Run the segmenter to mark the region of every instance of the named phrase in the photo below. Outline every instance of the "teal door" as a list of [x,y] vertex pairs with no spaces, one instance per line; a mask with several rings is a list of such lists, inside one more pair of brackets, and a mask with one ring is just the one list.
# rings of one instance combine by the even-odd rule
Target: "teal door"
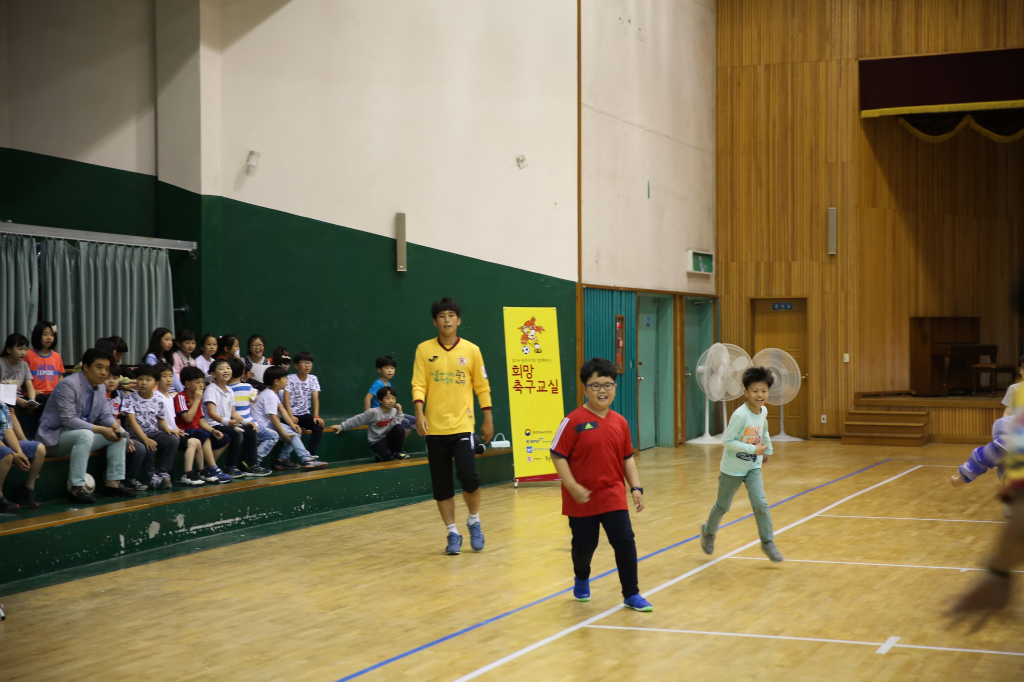
[[640,295],[638,301],[637,351],[637,381],[639,444],[641,450],[653,447],[671,447],[675,446],[674,411],[674,394],[672,352],[672,296],[654,296]]
[[624,371],[618,378],[616,396],[612,408],[626,419],[630,426],[631,438],[635,448],[638,442],[637,431],[637,384],[636,347],[637,293],[633,291],[609,290],[585,287],[584,292],[584,358],[600,357],[616,362],[615,333],[616,316],[622,316],[624,323],[624,345],[622,351]]
[[[701,354],[714,343],[714,307],[712,299],[693,297],[685,297],[684,317],[686,392],[686,440],[703,436],[705,425],[705,395],[698,383],[696,373],[697,362]],[[714,420],[714,407],[712,404],[710,416],[711,433],[715,435]]]
[[658,374],[658,306],[653,297],[641,295],[638,302],[637,351],[637,376],[639,448],[643,450],[657,446],[657,403],[656,399]]

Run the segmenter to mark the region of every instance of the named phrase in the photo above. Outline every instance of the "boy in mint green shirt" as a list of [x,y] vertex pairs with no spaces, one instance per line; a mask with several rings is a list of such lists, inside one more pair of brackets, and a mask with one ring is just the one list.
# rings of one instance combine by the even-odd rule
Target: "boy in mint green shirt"
[[766,401],[775,376],[766,367],[751,367],[745,371],[742,378],[746,402],[733,413],[723,438],[724,450],[721,462],[717,500],[711,510],[707,522],[701,525],[701,548],[708,556],[714,552],[714,539],[723,515],[730,510],[732,501],[741,484],[746,485],[761,541],[761,551],[773,562],[781,562],[784,558],[775,546],[771,516],[764,491],[761,470],[763,457],[772,455],[772,445],[768,434]]

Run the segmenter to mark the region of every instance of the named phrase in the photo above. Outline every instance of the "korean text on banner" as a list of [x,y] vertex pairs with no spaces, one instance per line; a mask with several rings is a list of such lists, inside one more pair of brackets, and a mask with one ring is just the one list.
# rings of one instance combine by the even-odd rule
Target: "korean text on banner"
[[517,480],[558,480],[550,453],[550,447],[556,430],[564,416],[560,359],[556,308],[506,307],[504,311],[505,340],[515,476]]

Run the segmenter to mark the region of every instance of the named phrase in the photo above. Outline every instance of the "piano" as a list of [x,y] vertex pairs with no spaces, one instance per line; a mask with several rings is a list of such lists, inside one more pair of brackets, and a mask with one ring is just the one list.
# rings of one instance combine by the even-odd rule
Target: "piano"
[[988,356],[991,362],[995,362],[998,349],[996,345],[980,343],[980,317],[911,317],[910,322],[910,369],[911,389],[917,396],[948,396],[952,393],[967,393],[973,389],[971,366],[979,362],[982,356]]

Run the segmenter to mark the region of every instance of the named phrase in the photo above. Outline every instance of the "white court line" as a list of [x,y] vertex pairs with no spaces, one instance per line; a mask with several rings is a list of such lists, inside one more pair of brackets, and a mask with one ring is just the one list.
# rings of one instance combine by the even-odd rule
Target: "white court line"
[[885,643],[884,643],[876,650],[875,654],[886,654],[901,638],[897,636],[892,636],[887,639]]
[[[886,567],[895,567],[948,570],[953,570],[961,572],[976,571],[983,571],[988,569],[980,568],[972,568],[924,565],[911,565],[884,563],[852,562],[848,561],[807,560],[791,559],[786,559],[786,562],[850,565]],[[748,557],[732,556],[731,559],[747,560],[768,561],[768,558],[756,557]],[[1024,571],[1010,571],[1016,573],[1024,573]]]
[[919,466],[930,468],[959,468],[959,466],[957,465],[921,465]]
[[[940,651],[993,654],[1023,657],[1024,653],[1004,651],[957,648],[903,644],[895,643],[901,638],[897,637],[890,637],[885,643],[847,640],[786,636],[690,630],[645,628],[633,627],[589,625],[588,628],[689,634],[750,638],[772,639],[862,645],[873,646],[881,648],[887,646],[891,649],[895,648],[918,649]],[[875,653],[886,653],[881,650]]]
[[[541,640],[459,678],[454,682],[465,682],[484,674],[522,656],[606,617],[624,608],[623,603]],[[652,595],[747,549],[760,544],[760,540],[756,540],[701,565],[644,593],[645,597]],[[920,464],[897,475],[859,491],[779,530],[775,534],[780,533],[802,524],[852,499],[902,477],[920,468]]]
[[823,514],[819,516],[834,518],[851,518],[870,519],[893,520],[926,521],[960,522],[979,523],[1002,524],[1006,521],[973,520],[953,519],[918,518],[902,517],[888,517],[866,516],[844,515],[833,515]]

